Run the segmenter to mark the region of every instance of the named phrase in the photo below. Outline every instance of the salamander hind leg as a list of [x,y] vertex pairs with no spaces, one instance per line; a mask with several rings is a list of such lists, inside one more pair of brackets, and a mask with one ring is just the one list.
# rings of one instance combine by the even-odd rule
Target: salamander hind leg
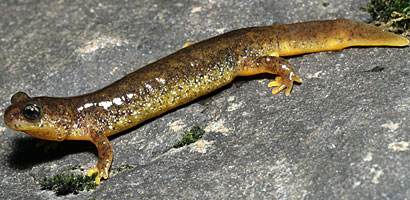
[[278,93],[286,88],[285,95],[288,96],[292,89],[294,81],[301,83],[302,81],[300,77],[294,72],[293,68],[288,61],[282,58],[273,56],[260,56],[262,57],[246,58],[239,67],[238,76],[246,76],[264,73],[276,74],[279,75],[276,79],[268,84],[268,87],[277,87],[272,90],[273,95]]
[[93,173],[97,173],[97,177],[95,179],[96,184],[100,183],[101,178],[107,179],[109,174],[109,170],[112,162],[113,154],[113,150],[111,146],[110,145],[108,138],[100,131],[98,131],[94,129],[90,129],[90,140],[96,145],[98,152],[99,159],[97,164],[96,167],[88,171],[88,176],[95,174]]

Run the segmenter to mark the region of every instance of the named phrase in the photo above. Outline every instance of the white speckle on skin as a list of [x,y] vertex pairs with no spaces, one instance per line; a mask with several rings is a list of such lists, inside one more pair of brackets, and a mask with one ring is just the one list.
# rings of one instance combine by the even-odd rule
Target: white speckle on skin
[[84,104],[84,106],[79,106],[81,107],[77,108],[77,111],[82,111],[84,109],[88,108],[92,106],[96,106],[95,105],[94,103],[88,103]]
[[84,103],[84,108],[88,108],[94,105],[93,103],[86,103],[85,105]]
[[130,99],[135,95],[133,94],[128,94],[126,95],[128,99]]
[[293,80],[293,77],[296,75],[292,72],[290,72],[289,76],[289,80]]
[[290,71],[290,70],[284,63],[281,67],[286,70]]
[[160,83],[165,84],[166,82],[166,80],[162,78],[156,78],[154,79]]
[[110,101],[101,101],[103,102],[99,102],[98,105],[104,107],[104,109],[108,109],[109,107],[113,105],[114,104]]
[[153,91],[153,89],[151,85],[147,84],[145,84],[145,86],[149,91]]
[[123,100],[122,102],[121,98],[114,98],[113,101],[114,104],[118,105],[122,105],[123,104]]

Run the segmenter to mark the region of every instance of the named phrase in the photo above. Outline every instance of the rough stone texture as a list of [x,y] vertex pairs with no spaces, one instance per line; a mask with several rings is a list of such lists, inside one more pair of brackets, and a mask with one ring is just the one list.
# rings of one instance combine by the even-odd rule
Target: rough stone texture
[[[340,51],[316,53],[289,58],[304,82],[295,86],[291,96],[273,95],[266,85],[273,77],[261,76],[239,79],[229,86],[190,104],[141,125],[130,131],[110,138],[115,151],[112,176],[95,190],[61,197],[59,199],[145,199],[149,198],[168,199],[234,199],[239,198],[260,199],[406,199],[410,197],[409,143],[410,121],[410,48],[373,48],[351,48]],[[369,15],[359,9],[368,2],[353,0],[328,0],[326,7],[322,1],[281,0],[277,1],[160,1],[47,1],[21,0],[0,2],[0,66],[2,70],[0,77],[0,118],[15,91],[24,91],[33,96],[72,96],[96,90],[153,61],[177,50],[187,41],[198,41],[227,31],[244,27],[287,23],[343,17],[359,21],[370,21]],[[84,172],[93,166],[97,160],[95,147],[89,142],[71,141],[60,143],[57,148],[45,154],[38,145],[41,141],[9,129],[0,121],[1,148],[0,153],[0,199],[56,199],[54,193],[40,190],[39,181],[45,176],[63,172],[71,166],[80,165]],[[172,149],[172,145],[182,136],[184,130],[189,129],[195,125],[203,126],[207,132],[201,141],[179,149]],[[385,69],[379,72],[368,72],[378,66]],[[133,167],[118,172],[118,168],[128,165]]]

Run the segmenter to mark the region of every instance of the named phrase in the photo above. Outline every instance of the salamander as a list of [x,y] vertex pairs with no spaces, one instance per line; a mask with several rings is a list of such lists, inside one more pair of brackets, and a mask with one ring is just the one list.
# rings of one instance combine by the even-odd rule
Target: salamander
[[246,28],[232,31],[212,38],[188,45],[176,52],[148,65],[97,91],[79,96],[67,97],[31,97],[21,91],[12,96],[10,106],[6,108],[4,116],[5,124],[12,129],[24,132],[34,137],[46,140],[60,141],[67,140],[86,140],[94,143],[98,151],[99,160],[94,168],[88,171],[88,176],[97,173],[95,181],[98,185],[102,178],[107,179],[113,156],[113,150],[107,137],[128,129],[138,124],[200,97],[230,83],[236,76],[248,76],[263,73],[267,73],[277,75],[276,79],[268,84],[268,87],[274,87],[271,93],[276,94],[285,89],[285,96],[290,94],[294,82],[302,82],[301,78],[297,75],[288,61],[281,57],[322,51],[337,50],[352,46],[408,46],[409,40],[405,38],[382,30],[374,26],[341,18],[336,20],[314,21],[283,25],[278,25]]

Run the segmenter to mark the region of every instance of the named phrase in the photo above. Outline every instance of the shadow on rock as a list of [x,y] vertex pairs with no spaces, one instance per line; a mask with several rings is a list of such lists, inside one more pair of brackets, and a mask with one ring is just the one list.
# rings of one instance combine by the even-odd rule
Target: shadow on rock
[[47,162],[54,160],[60,159],[64,156],[82,152],[92,152],[97,156],[97,152],[94,145],[92,143],[85,141],[65,141],[61,142],[47,141],[29,137],[25,138],[18,138],[13,141],[13,148],[12,152],[8,156],[7,162],[10,167],[14,169],[23,170],[28,169],[35,165],[42,163]]

